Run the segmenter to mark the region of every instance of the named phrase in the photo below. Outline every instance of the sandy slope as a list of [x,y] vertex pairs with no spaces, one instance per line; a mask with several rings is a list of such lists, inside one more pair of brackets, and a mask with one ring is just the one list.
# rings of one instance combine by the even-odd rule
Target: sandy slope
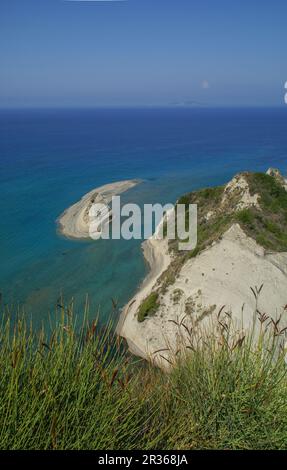
[[126,307],[120,328],[121,335],[126,338],[132,351],[140,356],[151,359],[163,367],[163,360],[160,356],[169,357],[169,352],[162,351],[156,354],[153,352],[168,347],[174,351],[178,347],[179,335],[178,327],[170,320],[178,322],[186,315],[185,325],[203,324],[212,319],[212,315],[216,315],[221,307],[225,305],[225,311],[230,311],[239,327],[248,328],[252,323],[256,305],[254,296],[250,288],[263,286],[258,302],[258,307],[275,319],[282,313],[287,302],[287,253],[269,254],[251,238],[247,237],[238,224],[234,224],[218,242],[184,264],[176,280],[161,297],[161,305],[156,315],[140,323],[136,320],[136,312],[141,300],[149,294],[154,286],[159,275],[168,266],[170,259],[165,241],[148,241],[148,258],[152,264],[151,273],[141,289]]

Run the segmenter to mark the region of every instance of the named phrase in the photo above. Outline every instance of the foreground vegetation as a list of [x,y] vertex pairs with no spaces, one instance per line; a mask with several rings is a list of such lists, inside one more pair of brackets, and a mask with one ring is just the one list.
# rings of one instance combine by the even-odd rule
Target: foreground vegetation
[[71,310],[63,307],[61,318],[53,329],[35,334],[23,318],[11,323],[10,316],[4,315],[0,333],[0,366],[1,370],[0,397],[0,449],[221,449],[252,449],[287,448],[287,383],[284,353],[279,347],[285,331],[278,323],[269,321],[268,317],[257,312],[261,333],[253,348],[250,337],[232,336],[229,323],[219,311],[216,330],[203,340],[192,336],[190,345],[185,348],[186,355],[174,359],[174,366],[171,372],[165,373],[137,360],[126,352],[125,347],[113,333],[111,325],[103,329],[97,321],[81,326],[74,319]]

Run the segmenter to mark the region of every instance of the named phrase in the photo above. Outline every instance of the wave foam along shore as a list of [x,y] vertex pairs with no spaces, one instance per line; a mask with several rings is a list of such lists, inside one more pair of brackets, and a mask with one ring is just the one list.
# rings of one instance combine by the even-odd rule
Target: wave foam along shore
[[125,192],[140,183],[140,180],[126,180],[118,182],[110,183],[94,189],[82,197],[81,200],[71,206],[63,212],[57,220],[59,228],[59,232],[67,238],[82,239],[90,238],[89,227],[90,220],[89,219],[89,212],[92,205],[96,203],[109,204],[114,196],[119,195]]

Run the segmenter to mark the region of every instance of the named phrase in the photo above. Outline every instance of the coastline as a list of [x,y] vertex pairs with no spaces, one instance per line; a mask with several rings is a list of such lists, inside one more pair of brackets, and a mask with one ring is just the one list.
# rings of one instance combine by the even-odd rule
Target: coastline
[[137,311],[141,303],[151,292],[157,281],[161,275],[168,267],[171,261],[171,256],[168,249],[168,239],[156,239],[156,233],[151,237],[142,243],[143,256],[150,267],[150,271],[144,279],[137,292],[125,306],[122,311],[117,325],[116,331],[121,337],[125,338],[128,344],[130,352],[145,359],[149,359],[149,355],[146,350],[145,338],[137,332],[136,324],[139,325],[136,317]]
[[65,210],[57,219],[58,229],[59,233],[64,236],[71,239],[85,239],[90,238],[89,231],[89,211],[93,203],[109,204],[114,196],[122,194],[135,186],[141,182],[141,180],[134,179],[132,180],[125,180],[117,182],[105,184],[92,190],[87,193],[77,202]]

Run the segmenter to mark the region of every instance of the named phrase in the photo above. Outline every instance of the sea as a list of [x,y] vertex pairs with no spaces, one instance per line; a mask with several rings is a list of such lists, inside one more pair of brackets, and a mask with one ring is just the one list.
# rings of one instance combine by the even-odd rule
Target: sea
[[32,318],[35,326],[40,326],[56,314],[60,302],[73,303],[75,315],[81,317],[88,301],[90,318],[98,316],[103,324],[112,317],[116,321],[120,310],[136,291],[149,269],[143,257],[140,240],[68,240],[59,234],[56,221],[60,214],[90,190],[104,184],[121,180],[139,178],[142,182],[122,196],[122,202],[151,203],[174,203],[180,195],[204,187],[226,183],[236,173],[242,171],[265,171],[270,167],[278,167],[283,174],[287,174],[287,108],[263,108],[211,109],[207,108],[83,109],[42,109],[0,110],[0,294],[2,311],[9,308],[12,315],[20,311]]

